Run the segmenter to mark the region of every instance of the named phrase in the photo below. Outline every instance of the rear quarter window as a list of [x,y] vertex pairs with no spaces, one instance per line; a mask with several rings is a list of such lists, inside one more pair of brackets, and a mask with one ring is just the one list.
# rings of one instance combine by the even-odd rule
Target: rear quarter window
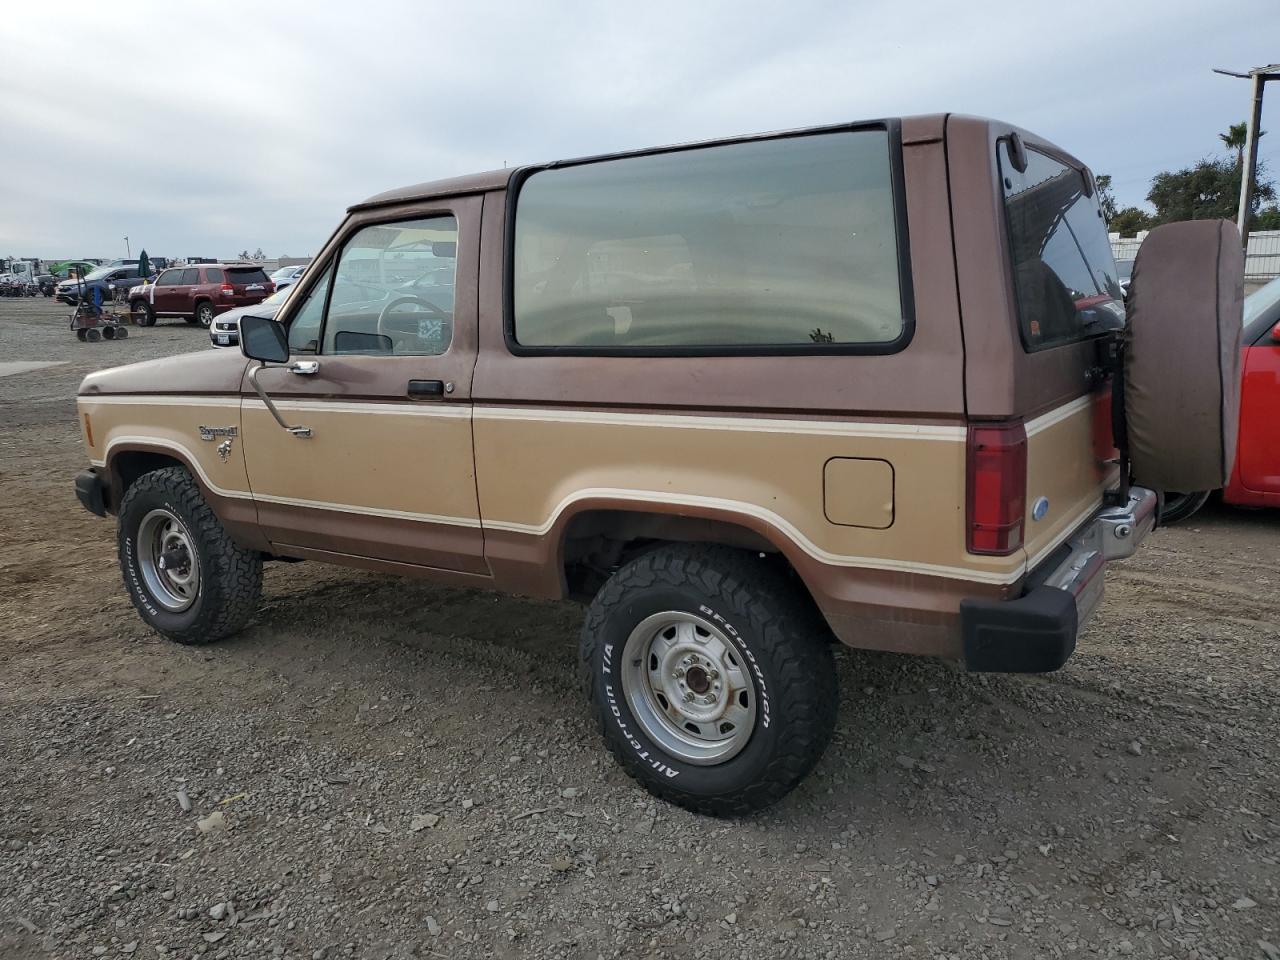
[[223,271],[219,268],[205,268],[205,282],[210,283],[220,283],[223,279]]
[[1033,351],[1074,342],[1123,326],[1125,317],[1122,291],[1096,192],[1087,197],[1085,173],[1035,148],[1027,148],[1027,170],[1020,172],[1013,167],[1007,139],[998,148],[1019,325],[1024,349]]
[[834,131],[608,159],[537,171],[525,178],[517,196],[510,264],[509,340],[517,352],[601,353],[892,352],[910,336],[891,132],[879,128]]

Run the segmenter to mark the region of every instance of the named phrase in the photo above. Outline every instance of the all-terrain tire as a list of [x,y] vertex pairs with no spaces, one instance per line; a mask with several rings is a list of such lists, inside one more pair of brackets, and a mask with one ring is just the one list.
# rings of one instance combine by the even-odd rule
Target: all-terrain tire
[[1160,522],[1164,524],[1171,524],[1187,520],[1201,509],[1210,497],[1210,490],[1192,493],[1180,493],[1168,492],[1164,494],[1160,518]]
[[[147,624],[171,640],[188,645],[208,644],[235,633],[244,627],[254,613],[261,595],[262,565],[260,554],[236,545],[202,495],[201,490],[184,467],[173,466],[146,473],[133,482],[122,499],[118,519],[118,554],[123,578],[133,604]],[[148,587],[142,568],[141,551],[147,547],[139,542],[139,527],[148,515],[158,510],[168,511],[181,525],[198,558],[200,576],[196,596],[187,609],[177,612],[167,609]]]
[[[598,725],[608,747],[625,771],[656,796],[701,814],[739,817],[768,806],[789,793],[816,765],[832,736],[839,699],[828,627],[806,593],[773,561],[745,551],[710,545],[672,545],[643,555],[613,574],[589,606],[580,643],[582,678]],[[755,722],[745,746],[723,762],[692,764],[663,749],[644,731],[628,703],[623,652],[634,629],[648,618],[667,612],[686,612],[716,627],[751,674],[756,689]]]

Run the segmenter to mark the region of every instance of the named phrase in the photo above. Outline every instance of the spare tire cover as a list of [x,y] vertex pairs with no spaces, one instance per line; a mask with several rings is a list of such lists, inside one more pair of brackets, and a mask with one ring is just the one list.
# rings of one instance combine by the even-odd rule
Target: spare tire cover
[[1239,409],[1244,259],[1240,236],[1234,224],[1222,219],[1165,224],[1152,230],[1142,244],[1134,264],[1127,307],[1124,400],[1127,434],[1133,475],[1142,485],[1168,491],[1200,491],[1220,488],[1227,482],[1234,459]]

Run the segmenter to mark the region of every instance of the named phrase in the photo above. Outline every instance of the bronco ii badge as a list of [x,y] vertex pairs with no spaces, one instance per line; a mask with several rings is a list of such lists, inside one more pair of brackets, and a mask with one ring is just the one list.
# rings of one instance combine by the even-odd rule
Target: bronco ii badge
[[233,438],[238,435],[238,430],[236,426],[220,427],[212,427],[201,425],[198,428],[201,440],[212,441],[219,437],[228,437]]

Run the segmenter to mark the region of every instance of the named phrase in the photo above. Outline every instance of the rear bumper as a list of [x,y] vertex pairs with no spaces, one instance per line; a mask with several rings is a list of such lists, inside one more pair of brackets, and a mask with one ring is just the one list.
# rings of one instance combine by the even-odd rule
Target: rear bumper
[[1103,597],[1106,563],[1131,556],[1156,524],[1158,497],[1152,490],[1134,487],[1127,504],[1103,508],[1029,578],[1024,596],[1008,601],[966,600],[961,603],[961,624],[966,664],[969,670],[997,672],[1049,672],[1062,666],[1074,651],[1078,634],[1091,617]]
[[75,482],[75,489],[77,497],[85,508],[90,512],[103,518],[107,515],[108,489],[105,482],[95,470],[85,470],[76,475]]

